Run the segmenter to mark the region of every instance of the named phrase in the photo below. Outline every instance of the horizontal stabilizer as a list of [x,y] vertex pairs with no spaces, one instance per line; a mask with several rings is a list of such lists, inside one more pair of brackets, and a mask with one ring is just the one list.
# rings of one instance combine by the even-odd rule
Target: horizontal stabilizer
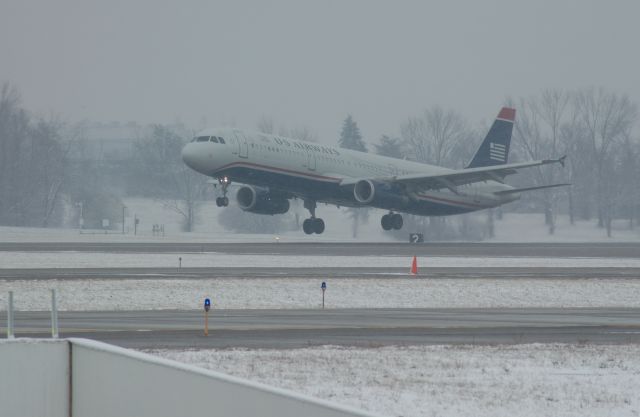
[[569,186],[573,184],[567,183],[562,183],[560,184],[555,184],[539,186],[523,188],[514,189],[499,191],[498,191],[493,194],[502,195],[517,193],[531,191],[535,190],[551,188],[565,186]]

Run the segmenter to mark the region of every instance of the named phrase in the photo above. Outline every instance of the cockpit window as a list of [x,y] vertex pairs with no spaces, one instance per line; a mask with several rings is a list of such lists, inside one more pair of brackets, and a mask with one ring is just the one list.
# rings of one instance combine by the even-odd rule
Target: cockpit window
[[218,138],[214,136],[211,136],[211,142],[218,143]]
[[221,137],[218,137],[220,143],[225,144],[225,140]]
[[208,142],[209,140],[209,136],[201,136],[197,138],[197,142]]

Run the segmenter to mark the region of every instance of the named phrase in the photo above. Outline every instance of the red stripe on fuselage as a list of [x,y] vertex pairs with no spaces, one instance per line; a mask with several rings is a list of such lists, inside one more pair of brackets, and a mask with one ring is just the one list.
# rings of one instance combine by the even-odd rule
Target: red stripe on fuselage
[[242,161],[238,161],[226,165],[216,170],[219,171],[237,166],[241,166],[252,167],[265,170],[277,171],[289,174],[293,174],[303,176],[320,179],[326,181],[335,182],[339,182],[343,180],[340,178],[329,177],[316,174],[307,173],[298,171],[275,167]]
[[[219,171],[237,166],[244,167],[252,167],[265,170],[276,171],[282,172],[286,174],[292,174],[307,177],[321,179],[330,182],[339,182],[343,179],[324,176],[316,174],[312,174],[298,171],[264,165],[242,161],[238,161],[226,165],[215,171]],[[465,207],[477,209],[487,208],[487,206],[479,205],[436,197],[424,195],[419,195],[417,196],[423,199],[446,203],[450,205],[467,206]]]

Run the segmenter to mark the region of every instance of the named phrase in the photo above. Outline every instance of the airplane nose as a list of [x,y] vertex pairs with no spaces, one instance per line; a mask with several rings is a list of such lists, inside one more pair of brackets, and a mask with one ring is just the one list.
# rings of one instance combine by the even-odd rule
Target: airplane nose
[[197,164],[198,156],[192,144],[187,144],[182,150],[182,159],[184,163],[192,169],[197,170]]

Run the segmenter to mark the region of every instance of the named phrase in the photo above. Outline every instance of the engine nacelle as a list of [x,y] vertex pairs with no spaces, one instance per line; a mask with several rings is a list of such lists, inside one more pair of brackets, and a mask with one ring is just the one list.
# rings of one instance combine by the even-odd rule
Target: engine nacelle
[[405,208],[409,204],[409,199],[404,192],[395,185],[363,179],[355,183],[353,190],[353,195],[356,202],[365,205],[370,205],[374,207],[393,210]]
[[268,214],[266,215],[283,214],[289,210],[290,205],[288,199],[271,194],[268,189],[248,186],[243,186],[238,191],[236,196],[237,202],[240,208],[245,211],[258,214]]
[[373,182],[369,180],[359,180],[355,185],[353,190],[354,196],[357,202],[364,204],[368,204],[372,202],[375,196],[375,186]]

